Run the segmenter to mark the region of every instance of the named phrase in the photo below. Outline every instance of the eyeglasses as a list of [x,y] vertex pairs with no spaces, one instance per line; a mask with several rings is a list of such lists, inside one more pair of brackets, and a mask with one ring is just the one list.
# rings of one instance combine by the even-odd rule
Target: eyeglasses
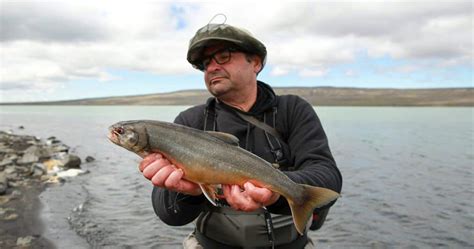
[[231,52],[235,52],[239,51],[235,48],[229,47],[231,48],[224,48],[216,51],[204,57],[193,65],[196,69],[203,71],[205,71],[210,63],[213,58],[215,62],[220,65],[224,64],[230,61],[231,59]]

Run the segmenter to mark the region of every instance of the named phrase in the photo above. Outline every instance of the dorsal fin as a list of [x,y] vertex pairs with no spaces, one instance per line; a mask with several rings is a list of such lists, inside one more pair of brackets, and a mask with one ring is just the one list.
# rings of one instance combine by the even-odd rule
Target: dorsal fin
[[211,131],[206,131],[207,133],[220,140],[226,143],[238,146],[239,144],[239,139],[233,135],[228,133],[219,132]]

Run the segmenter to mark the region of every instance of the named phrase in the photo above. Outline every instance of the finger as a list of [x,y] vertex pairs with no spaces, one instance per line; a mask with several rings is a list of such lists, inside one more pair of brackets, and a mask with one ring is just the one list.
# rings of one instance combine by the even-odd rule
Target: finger
[[160,169],[152,176],[151,181],[153,184],[153,185],[161,187],[165,187],[165,182],[169,176],[175,169],[174,167],[170,166],[166,166]]
[[154,153],[147,156],[141,161],[139,165],[139,169],[141,172],[150,164],[156,160],[162,158],[162,155],[158,153]]
[[179,186],[179,182],[184,174],[184,172],[180,169],[176,169],[171,172],[166,180],[165,179],[164,186],[169,189],[176,190]]
[[248,196],[247,193],[241,191],[240,187],[236,185],[232,185],[231,192],[233,207],[239,210],[246,211],[252,211],[257,209],[262,206],[261,205]]
[[183,179],[179,181],[177,189],[180,192],[191,195],[197,196],[202,194],[202,191],[198,184],[197,184]]
[[229,185],[222,185],[222,187],[223,195],[224,199],[230,199],[231,186]]
[[156,161],[147,166],[142,172],[145,178],[150,179],[162,168],[158,162]]
[[253,199],[255,202],[262,203],[268,202],[272,196],[273,192],[268,189],[264,188],[257,187],[252,184],[253,183],[248,182],[244,184],[245,191],[249,197]]
[[159,159],[154,161],[145,168],[142,173],[147,179],[151,179],[160,169],[171,164],[168,163],[170,162],[165,159]]
[[237,201],[238,198],[237,195],[240,195],[240,190],[238,191],[236,190],[235,185],[224,185],[223,188],[223,192],[226,200],[229,205],[233,208],[237,210],[241,209],[240,208],[240,206],[238,202]]

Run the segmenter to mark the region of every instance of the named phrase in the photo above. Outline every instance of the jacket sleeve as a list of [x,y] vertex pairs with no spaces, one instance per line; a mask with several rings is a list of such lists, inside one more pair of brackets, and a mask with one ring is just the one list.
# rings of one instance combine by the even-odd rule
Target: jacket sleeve
[[[340,193],[342,186],[342,176],[331,153],[326,135],[319,119],[312,106],[307,102],[301,98],[296,96],[291,96],[286,103],[286,119],[280,128],[284,131],[282,136],[286,137],[290,150],[291,158],[294,163],[295,171],[284,171],[285,174],[296,183],[304,184],[331,189]],[[269,208],[270,211],[282,213],[289,213],[289,208],[285,198],[280,198],[280,200]],[[324,207],[329,208],[334,202]]]
[[[199,196],[192,196],[170,191],[164,188],[154,187],[152,193],[152,202],[153,208],[158,217],[165,223],[172,226],[179,226],[187,224],[193,221],[201,212],[204,206],[205,198],[203,195]],[[175,119],[175,123],[190,126],[181,114]]]

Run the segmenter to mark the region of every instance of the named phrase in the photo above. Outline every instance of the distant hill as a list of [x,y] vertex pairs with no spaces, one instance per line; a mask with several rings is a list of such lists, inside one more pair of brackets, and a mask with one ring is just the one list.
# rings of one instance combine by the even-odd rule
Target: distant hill
[[[275,88],[276,94],[281,95],[292,94],[301,96],[313,105],[318,106],[474,106],[474,88],[448,88],[426,89],[388,89],[354,88],[316,87],[290,87],[288,88]],[[129,96],[97,98],[47,102],[14,103],[16,104],[51,105],[193,105],[203,103],[211,96],[206,90],[186,90],[176,92]]]

